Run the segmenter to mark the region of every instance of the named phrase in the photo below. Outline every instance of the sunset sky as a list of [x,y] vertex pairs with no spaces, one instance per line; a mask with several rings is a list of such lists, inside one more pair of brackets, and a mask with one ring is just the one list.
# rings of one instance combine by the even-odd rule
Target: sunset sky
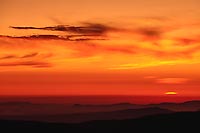
[[146,95],[150,96],[155,95],[159,96],[173,94],[180,96],[191,96],[200,97],[200,7],[200,0],[0,0],[0,95]]

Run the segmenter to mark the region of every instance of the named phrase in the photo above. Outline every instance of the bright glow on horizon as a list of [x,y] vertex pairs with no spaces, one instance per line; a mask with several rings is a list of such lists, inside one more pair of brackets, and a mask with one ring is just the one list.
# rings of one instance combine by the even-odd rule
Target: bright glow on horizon
[[175,92],[167,92],[164,94],[169,95],[177,95],[179,93]]

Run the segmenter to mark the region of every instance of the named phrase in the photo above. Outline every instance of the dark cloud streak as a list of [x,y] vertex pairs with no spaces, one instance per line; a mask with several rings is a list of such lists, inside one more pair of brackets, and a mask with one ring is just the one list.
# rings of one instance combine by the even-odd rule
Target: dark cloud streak
[[136,32],[141,35],[147,38],[148,39],[157,39],[161,37],[164,32],[161,28],[157,27],[143,27],[145,28],[140,28],[136,29]]
[[17,55],[19,56],[15,55],[5,55],[1,57],[0,56],[0,60],[4,60],[13,59],[23,59],[32,58],[37,56],[40,54],[37,52],[33,52],[35,53],[29,53],[21,56]]
[[7,56],[0,57],[1,60],[8,59],[18,58],[14,55],[5,55]]
[[[66,33],[66,35],[51,35],[53,34],[47,35],[39,35],[21,36],[13,36],[12,38],[32,39],[44,39],[42,40],[48,39],[57,40],[76,41],[81,41],[100,40],[107,40],[105,37],[107,32],[114,30],[118,30],[117,29],[103,24],[89,23],[84,23],[83,26],[77,26],[61,25],[45,27],[28,27],[10,26],[10,28],[11,28],[19,30],[39,30],[56,31],[60,31]],[[8,36],[6,37],[10,37],[12,36]]]
[[27,54],[19,58],[30,58],[34,57],[38,55],[38,53],[29,53],[31,54]]
[[0,37],[2,38],[4,37],[16,39],[20,39],[35,40],[57,40],[72,41],[83,41],[98,40],[108,40],[105,38],[94,35],[68,35],[64,36],[58,35],[38,35],[22,36],[3,36],[1,35]]
[[98,35],[102,35],[109,31],[114,30],[115,30],[117,29],[106,25],[93,23],[86,23],[82,26],[73,26],[65,25],[61,25],[46,27],[24,27],[14,26],[10,26],[10,28],[21,30],[42,30],[55,31],[59,31],[72,33],[86,35],[91,34]]

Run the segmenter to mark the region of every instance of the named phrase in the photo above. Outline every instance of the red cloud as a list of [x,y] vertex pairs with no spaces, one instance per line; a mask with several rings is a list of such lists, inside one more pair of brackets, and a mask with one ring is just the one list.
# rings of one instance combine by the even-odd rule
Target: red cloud
[[183,84],[189,81],[189,79],[185,78],[163,78],[159,79],[156,79],[156,82],[162,84]]

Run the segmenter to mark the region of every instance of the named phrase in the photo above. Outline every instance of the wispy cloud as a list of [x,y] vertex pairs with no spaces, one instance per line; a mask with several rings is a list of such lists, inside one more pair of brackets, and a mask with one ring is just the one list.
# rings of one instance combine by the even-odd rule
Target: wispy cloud
[[[111,27],[103,24],[89,23],[84,23],[83,26],[78,26],[60,25],[44,27],[28,27],[30,26],[25,27],[17,26],[11,26],[9,27],[14,29],[21,30],[41,30],[54,31],[58,31],[66,33],[66,35],[50,35],[52,34],[46,35],[39,35],[21,36],[16,36],[15,38],[34,39],[50,39],[59,40],[76,41],[80,41],[99,40],[105,40],[105,34],[110,31],[114,31],[118,29],[117,28]],[[101,37],[103,38],[100,38]]]
[[17,58],[16,55],[7,55],[0,57],[0,60],[9,59]]
[[156,83],[165,84],[183,84],[189,81],[189,79],[187,78],[163,78],[159,79],[156,79]]
[[46,67],[51,67],[52,65],[52,64],[47,62],[43,59],[51,57],[49,56],[45,56],[48,54],[40,54],[37,52],[33,52],[35,53],[22,54],[13,54],[0,56],[0,67],[9,67],[24,66],[37,68]]
[[200,42],[200,41],[199,37],[194,37],[196,38],[192,37],[194,38],[188,38],[190,37],[186,38],[187,37],[183,38],[184,37],[180,38],[181,37],[173,39],[176,40],[178,42],[177,45],[188,46],[188,45],[192,45],[196,43]]
[[57,40],[72,41],[83,41],[98,40],[108,40],[105,38],[99,37],[95,35],[37,35],[21,36],[5,36],[1,35],[0,37],[3,38],[3,37],[8,38],[22,39],[31,40]]
[[29,58],[37,56],[39,53],[36,52],[34,53],[27,54],[22,56],[21,58]]
[[89,34],[101,35],[111,30],[116,30],[115,28],[107,26],[107,25],[92,23],[86,23],[82,26],[74,26],[64,25],[60,25],[45,27],[26,27],[14,26],[10,26],[10,28],[22,30],[30,30],[28,29],[35,30],[42,30],[55,31],[59,31],[72,33],[81,34],[87,34],[91,35]]
[[37,67],[35,68],[40,67],[49,67],[53,66],[49,63],[45,62],[31,61],[20,61],[16,62],[12,62],[4,63],[0,63],[0,67],[13,67],[20,66],[24,66]]
[[[0,56],[0,60],[4,60],[13,59],[24,59],[36,57],[40,55],[38,52],[34,52],[32,53],[25,54],[23,55],[19,55],[13,54]],[[42,53],[42,55],[43,55],[43,54]]]
[[115,70],[127,70],[132,69],[143,68],[154,67],[158,66],[171,65],[180,64],[184,64],[185,62],[186,61],[181,61],[174,60],[170,61],[156,61],[150,62],[150,61],[143,63],[135,63],[123,64],[114,66],[108,69]]
[[163,35],[161,34],[166,33],[159,27],[140,27],[142,28],[138,28],[134,31],[137,31],[135,32],[143,36],[147,39],[158,39]]
[[[11,26],[10,28],[18,30],[35,30],[34,34],[13,36],[9,35],[0,35],[0,47],[4,49],[3,51],[9,50],[11,54],[4,52],[0,58],[3,65],[10,64],[3,61],[13,60],[11,62],[17,62],[21,60],[25,62],[36,59],[41,62],[45,62],[41,54],[48,52],[54,55],[54,57],[46,59],[51,63],[59,63],[64,66],[66,60],[81,60],[92,57],[103,57],[100,59],[108,61],[109,57],[114,58],[119,58],[119,61],[114,59],[115,63],[107,65],[105,68],[113,69],[117,70],[142,68],[159,66],[166,65],[170,65],[188,63],[189,59],[197,58],[200,47],[199,40],[193,37],[177,37],[170,34],[175,29],[171,29],[160,24],[156,25],[146,24],[140,23],[142,24],[135,23],[135,25],[129,26],[131,25],[126,26],[123,24],[114,25],[110,26],[105,24],[95,23],[81,23],[83,24],[72,26],[74,25],[60,25],[39,27],[29,26],[25,27],[17,26]],[[18,49],[18,53],[16,55],[12,51],[13,46]],[[28,52],[24,53],[20,48],[25,48]],[[42,34],[44,29],[45,34]],[[36,52],[32,50],[34,48]],[[159,20],[159,22],[163,20]]]
[[[53,35],[41,35],[21,36],[18,37],[14,36],[2,36],[1,34],[0,38],[4,39],[5,37],[8,42],[8,39],[15,41],[13,42],[14,44],[19,41],[15,40],[16,39],[21,39],[30,41],[35,42],[32,40],[43,40],[47,41],[52,40],[60,40],[64,42],[60,43],[68,49],[68,48],[76,51],[80,53],[79,55],[86,55],[81,53],[84,53],[87,49],[87,53],[99,54],[100,53],[117,53],[135,55],[140,54],[144,54],[161,59],[162,58],[168,60],[184,58],[193,58],[193,54],[198,52],[200,47],[198,44],[194,45],[192,44],[188,46],[178,46],[176,42],[172,42],[172,43],[168,49],[163,48],[159,46],[155,47],[151,47],[151,43],[149,44],[150,46],[148,47],[143,47],[143,46],[142,42],[138,42],[138,44],[116,44],[115,46],[116,40],[115,42],[111,42],[112,44],[113,45],[107,44],[109,45],[104,45],[110,42],[110,40],[106,43],[105,44],[100,42],[88,42],[91,40],[106,40],[100,37],[91,35],[91,37],[83,35],[71,35],[67,36]],[[32,56],[36,56],[36,53],[30,53],[30,55],[26,56],[24,54],[24,58],[27,57]],[[7,55],[5,57],[1,57],[0,59],[9,58],[15,58],[12,56],[8,55],[8,58]],[[63,41],[69,41],[73,43],[63,43],[65,42]],[[84,41],[84,43],[79,43],[77,42],[81,42]]]

